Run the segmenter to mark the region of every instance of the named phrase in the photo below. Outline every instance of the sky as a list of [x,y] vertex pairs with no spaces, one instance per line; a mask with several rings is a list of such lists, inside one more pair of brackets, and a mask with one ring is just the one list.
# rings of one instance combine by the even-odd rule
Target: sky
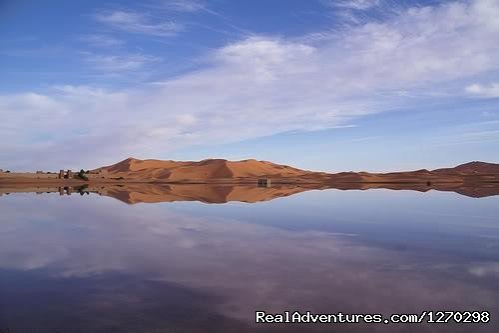
[[239,0],[55,1],[0,0],[0,169],[27,171],[92,168],[112,164],[128,157],[185,160],[213,158],[266,160],[312,170],[331,171],[390,171],[445,167],[476,160],[499,163],[499,0],[472,0],[450,1],[422,0]]

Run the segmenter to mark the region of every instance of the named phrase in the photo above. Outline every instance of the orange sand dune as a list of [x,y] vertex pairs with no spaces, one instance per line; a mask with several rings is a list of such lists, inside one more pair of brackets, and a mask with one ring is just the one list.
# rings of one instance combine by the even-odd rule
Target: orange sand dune
[[196,180],[217,179],[251,178],[262,177],[287,178],[296,178],[322,174],[298,169],[265,161],[250,160],[234,161],[229,161],[222,159],[209,159],[197,162],[184,162],[153,160],[141,160],[129,158],[125,160],[110,166],[100,168],[94,171],[104,170],[116,177],[139,179],[157,179],[173,181],[192,181]]
[[499,164],[488,163],[484,162],[475,161],[473,162],[465,163],[453,168],[445,168],[433,170],[432,172],[437,173],[451,173],[474,174],[499,174]]
[[54,173],[12,173],[0,172],[0,184],[27,183],[36,183],[46,186],[56,185],[63,186],[82,184],[111,183],[144,183],[227,184],[256,184],[258,178],[269,178],[273,184],[286,184],[303,185],[310,184],[334,186],[339,183],[392,183],[423,184],[427,186],[447,183],[464,184],[468,187],[478,184],[493,183],[499,183],[499,164],[480,162],[474,162],[463,164],[453,168],[438,169],[431,171],[425,169],[413,171],[384,173],[354,172],[344,172],[333,174],[303,170],[266,161],[258,161],[253,159],[238,161],[230,161],[222,159],[209,159],[201,161],[167,161],[149,159],[143,160],[129,158],[118,163],[93,170],[85,175],[85,179],[80,176],[67,179],[58,179],[58,175]]
[[258,161],[253,159],[238,161],[230,161],[223,159],[209,159],[198,162],[194,161],[180,162],[168,160],[164,161],[151,159],[143,160],[129,158],[116,164],[100,168],[93,171],[105,171],[114,177],[122,177],[126,179],[137,179],[162,180],[174,182],[181,181],[251,178],[265,177],[277,179],[309,179],[356,182],[384,182],[439,181],[451,181],[458,182],[463,180],[463,176],[473,176],[480,175],[482,180],[496,180],[499,173],[499,164],[480,162],[471,162],[452,168],[447,168],[430,171],[425,169],[413,171],[384,173],[350,172],[331,174],[303,170],[266,161]]

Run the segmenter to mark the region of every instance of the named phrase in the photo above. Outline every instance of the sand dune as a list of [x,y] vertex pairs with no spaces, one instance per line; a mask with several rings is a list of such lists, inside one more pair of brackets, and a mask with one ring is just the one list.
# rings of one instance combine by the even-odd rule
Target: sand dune
[[258,161],[253,159],[238,161],[230,161],[222,159],[209,159],[197,162],[184,162],[153,160],[140,160],[133,158],[129,158],[121,162],[94,170],[97,171],[103,170],[117,177],[121,177],[131,179],[157,179],[173,181],[190,181],[212,179],[254,178],[261,177],[286,178],[293,178],[308,177],[312,175],[318,176],[322,173],[316,173],[295,168],[266,161]]
[[138,183],[166,183],[173,184],[177,183],[194,184],[246,184],[255,185],[260,178],[270,179],[273,184],[283,184],[304,185],[308,184],[325,185],[333,187],[339,183],[390,184],[423,184],[428,188],[441,184],[452,183],[458,186],[474,187],[476,184],[499,183],[499,164],[480,162],[471,162],[452,168],[447,168],[430,171],[425,169],[413,171],[382,173],[356,172],[344,172],[333,174],[303,170],[266,161],[258,161],[253,159],[238,161],[230,161],[222,159],[210,159],[199,161],[143,160],[128,158],[118,163],[93,170],[86,175],[86,180],[75,176],[68,179],[58,179],[56,173],[0,173],[0,183],[33,182],[41,184],[77,185],[79,183],[117,183],[121,184]]
[[433,170],[432,172],[437,173],[451,173],[474,174],[499,174],[499,164],[488,163],[484,162],[474,161],[473,162],[465,163],[453,168],[445,168]]
[[457,181],[462,180],[462,176],[492,176],[493,180],[499,173],[499,164],[480,162],[471,162],[452,168],[446,168],[429,171],[425,169],[413,171],[382,173],[356,172],[345,172],[333,174],[303,170],[266,161],[258,161],[253,159],[238,161],[230,161],[223,159],[210,159],[199,161],[187,161],[155,160],[151,159],[143,160],[129,158],[113,165],[102,167],[93,171],[105,171],[112,176],[130,179],[153,179],[173,181],[250,178],[266,177],[277,179],[284,178],[334,180],[339,180],[353,182],[372,182],[401,181],[405,182],[427,180],[438,180]]

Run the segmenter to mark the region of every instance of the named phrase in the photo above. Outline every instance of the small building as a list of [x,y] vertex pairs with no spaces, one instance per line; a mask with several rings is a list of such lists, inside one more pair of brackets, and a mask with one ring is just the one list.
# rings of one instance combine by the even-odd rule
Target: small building
[[35,174],[44,174],[44,172],[40,170],[35,172],[37,173]]
[[67,170],[66,173],[64,170],[60,170],[58,176],[59,179],[70,179],[74,177],[74,175],[72,171],[71,170]]
[[265,178],[261,178],[259,179],[258,179],[257,183],[259,187],[271,187],[271,179]]

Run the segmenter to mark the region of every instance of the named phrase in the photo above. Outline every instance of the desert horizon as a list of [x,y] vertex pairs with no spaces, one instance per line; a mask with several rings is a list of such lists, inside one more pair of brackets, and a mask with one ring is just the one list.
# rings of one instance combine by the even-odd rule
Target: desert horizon
[[[183,161],[152,159],[138,159],[131,156],[116,163],[91,169],[81,169],[87,174],[95,174],[103,171],[109,174],[121,174],[126,173],[137,175],[131,178],[154,179],[162,178],[162,172],[174,169],[181,169],[189,176],[190,169],[194,169],[192,179],[215,178],[229,178],[274,176],[285,178],[292,176],[303,176],[307,174],[323,175],[327,174],[332,175],[345,173],[360,174],[379,174],[383,175],[390,174],[424,172],[475,174],[494,174],[499,173],[499,164],[481,161],[472,161],[454,166],[441,167],[431,170],[424,168],[413,170],[389,170],[381,172],[358,171],[325,172],[321,171],[305,170],[264,160],[251,159],[235,160],[229,160],[221,158],[209,158],[198,161]],[[45,171],[41,170],[30,172],[18,172],[14,170],[0,169],[0,173],[23,176],[23,174],[27,176],[33,174],[57,174],[61,171],[68,172],[64,168],[59,171]],[[73,173],[77,173],[80,171],[67,169]]]

